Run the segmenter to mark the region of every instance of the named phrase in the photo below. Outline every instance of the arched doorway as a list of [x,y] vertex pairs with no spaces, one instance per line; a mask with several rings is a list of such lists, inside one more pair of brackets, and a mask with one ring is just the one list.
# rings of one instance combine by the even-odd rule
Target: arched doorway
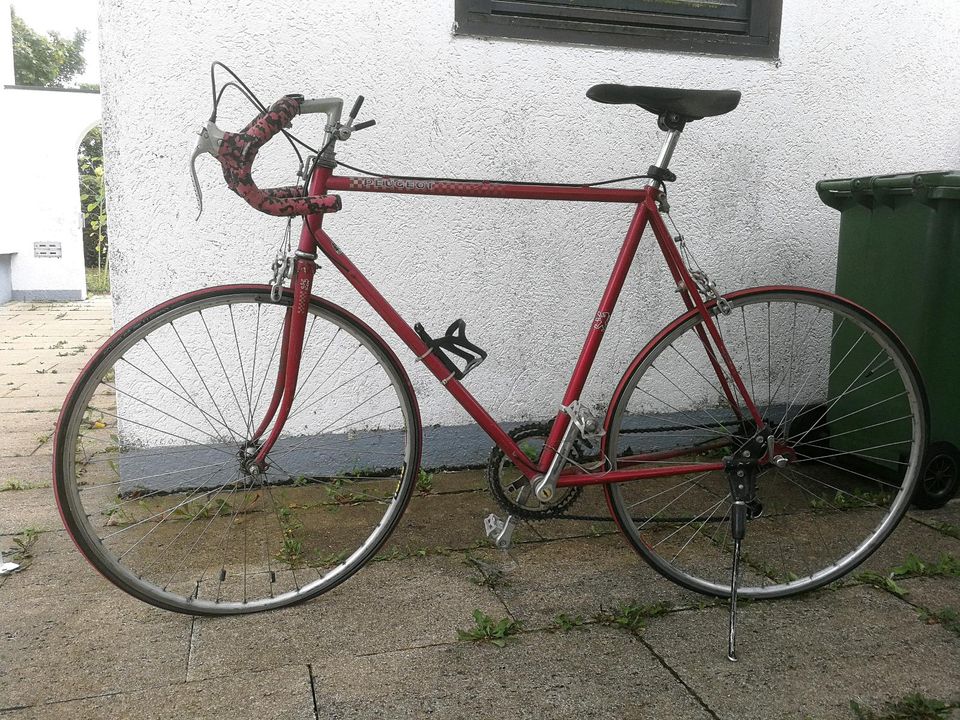
[[77,156],[83,241],[83,250],[87,292],[92,295],[110,294],[106,200],[103,161],[102,129],[100,124],[96,123],[88,129],[80,142]]

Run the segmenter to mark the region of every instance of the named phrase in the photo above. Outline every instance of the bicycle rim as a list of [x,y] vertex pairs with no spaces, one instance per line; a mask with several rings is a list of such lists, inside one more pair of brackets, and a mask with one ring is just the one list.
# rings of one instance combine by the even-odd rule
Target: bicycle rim
[[[914,363],[894,335],[862,309],[825,292],[793,288],[743,291],[730,296],[730,314],[711,310],[731,359],[775,440],[774,456],[783,467],[776,467],[763,445],[752,451],[764,457],[756,479],[757,488],[743,542],[743,577],[738,593],[747,597],[780,597],[816,588],[844,575],[868,557],[891,532],[907,508],[918,477],[926,431],[926,402]],[[610,463],[618,468],[717,463],[746,447],[758,430],[725,370],[718,372],[703,346],[701,316],[690,312],[659,335],[632,364],[613,399],[606,447]],[[733,544],[730,531],[731,476],[725,471],[703,469],[678,476],[607,486],[611,510],[630,543],[656,571],[689,589],[716,596],[728,596]]]
[[86,367],[66,400],[58,425],[54,483],[63,520],[81,551],[102,574],[130,594],[165,609],[194,614],[233,614],[271,609],[311,598],[339,584],[371,558],[391,534],[409,499],[420,459],[419,413],[406,375],[382,340],[344,310],[318,299],[310,304],[296,396],[287,422],[262,474],[249,472],[257,431],[272,404],[281,357],[283,320],[292,296],[271,303],[268,287],[242,286],[206,290],[178,298],[148,312],[115,334]]

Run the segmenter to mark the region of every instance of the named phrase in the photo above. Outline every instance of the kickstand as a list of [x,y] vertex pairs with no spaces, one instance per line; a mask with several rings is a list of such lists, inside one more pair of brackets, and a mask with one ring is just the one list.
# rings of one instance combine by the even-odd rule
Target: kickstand
[[735,663],[738,659],[736,653],[736,631],[737,597],[739,581],[739,570],[741,554],[741,542],[744,536],[747,511],[747,505],[742,501],[738,501],[733,504],[731,511],[731,532],[733,537],[734,545],[730,589],[728,652],[728,659]]

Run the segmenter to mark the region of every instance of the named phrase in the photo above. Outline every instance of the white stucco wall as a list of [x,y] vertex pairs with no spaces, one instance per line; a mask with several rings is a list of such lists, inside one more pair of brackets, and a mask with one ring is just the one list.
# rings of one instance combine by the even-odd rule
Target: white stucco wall
[[[97,93],[13,87],[13,70],[8,3],[0,3],[3,18],[0,25],[0,109],[0,136],[6,139],[3,150],[3,171],[0,181],[4,225],[0,233],[0,254],[7,255],[9,272],[0,277],[0,298],[10,290],[14,299],[74,300],[86,298],[82,242],[81,215],[77,154],[80,140],[100,119],[100,97]],[[61,258],[35,258],[33,244],[38,241],[60,241],[62,248]]]
[[[13,139],[4,148],[4,168],[12,168],[1,181],[5,220],[0,252],[12,252],[10,267],[14,299],[76,300],[86,298],[82,240],[81,212],[77,155],[80,141],[100,117],[100,95],[95,93],[16,88],[1,89],[4,111],[0,125],[4,137]],[[62,250],[61,258],[35,258],[33,244],[38,241],[60,241]]]
[[[452,36],[453,0],[356,1],[311,8],[275,0],[255,4],[166,0],[147,5],[103,0],[101,10],[104,125],[116,322],[121,322],[175,293],[222,282],[265,280],[284,222],[258,214],[225,188],[213,159],[200,160],[206,210],[198,223],[186,162],[198,129],[210,112],[208,62],[218,58],[234,68],[268,102],[289,91],[312,96],[367,96],[363,116],[379,123],[340,148],[344,161],[381,172],[552,181],[593,181],[645,171],[662,141],[653,116],[637,108],[596,105],[584,98],[585,89],[598,82],[741,89],[744,101],[732,114],[689,124],[671,166],[680,179],[669,189],[674,217],[700,261],[724,289],[783,281],[830,288],[834,271],[838,214],[820,204],[813,185],[820,178],[937,168],[960,165],[960,75],[960,4],[955,0],[851,1],[784,0],[780,62]],[[500,421],[553,415],[631,214],[626,206],[344,194],[344,212],[329,218],[324,227],[407,319],[439,334],[457,315],[466,318],[470,337],[491,356],[465,383]],[[627,362],[650,334],[680,310],[661,259],[651,243],[639,253],[584,399],[603,404]],[[470,420],[404,348],[399,349],[418,391],[425,423],[460,424]],[[296,167],[289,150],[279,143],[261,153],[258,181],[265,186],[291,183]],[[317,292],[375,321],[343,279],[325,262],[314,283]],[[219,125],[235,131],[255,113],[236,95],[220,110]],[[320,119],[311,116],[296,124],[303,137],[318,138]]]

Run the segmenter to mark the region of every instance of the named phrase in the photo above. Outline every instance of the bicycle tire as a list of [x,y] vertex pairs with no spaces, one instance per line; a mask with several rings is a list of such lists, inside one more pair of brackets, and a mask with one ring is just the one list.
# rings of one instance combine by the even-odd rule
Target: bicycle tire
[[403,367],[383,340],[360,320],[328,301],[311,297],[297,392],[287,423],[260,476],[244,469],[255,452],[250,445],[275,389],[284,316],[294,297],[288,290],[274,303],[267,285],[233,285],[184,294],[143,313],[114,334],[89,361],[68,394],[57,425],[54,454],[54,488],[62,519],[79,550],[103,576],[131,595],[163,609],[195,615],[241,614],[283,607],[317,597],[350,577],[375,555],[396,527],[413,491],[420,461],[421,424],[415,396]]
[[[738,595],[752,598],[782,597],[818,588],[842,576],[864,561],[891,533],[907,509],[919,476],[929,416],[922,382],[911,355],[888,327],[867,311],[830,293],[804,288],[777,287],[744,290],[728,295],[729,315],[721,312],[714,301],[707,305],[742,380],[773,433],[782,468],[767,462],[757,476],[755,518],[748,520],[742,545],[745,568]],[[642,463],[707,465],[743,449],[756,431],[741,395],[734,393],[738,409],[729,402],[696,331],[704,321],[692,310],[665,327],[632,362],[614,394],[607,415],[604,451],[611,467]],[[611,513],[629,543],[654,570],[687,589],[713,596],[729,597],[732,540],[729,526],[731,487],[727,472],[723,470],[604,486]]]

